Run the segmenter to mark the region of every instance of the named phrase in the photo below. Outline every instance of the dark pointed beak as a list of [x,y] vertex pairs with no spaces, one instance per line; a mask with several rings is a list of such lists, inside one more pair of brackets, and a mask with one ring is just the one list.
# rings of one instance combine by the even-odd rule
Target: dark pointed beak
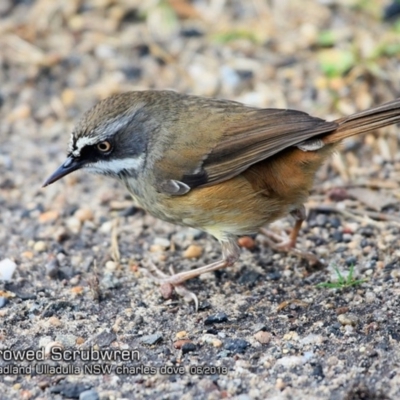
[[45,187],[51,184],[69,174],[74,171],[78,170],[79,169],[84,165],[84,161],[80,160],[79,158],[75,158],[71,156],[69,156],[63,164],[45,181],[42,187]]

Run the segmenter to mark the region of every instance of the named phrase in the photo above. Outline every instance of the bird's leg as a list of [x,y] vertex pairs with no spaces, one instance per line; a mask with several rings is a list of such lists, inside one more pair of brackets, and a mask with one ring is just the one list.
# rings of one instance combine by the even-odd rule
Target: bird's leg
[[196,304],[196,310],[198,304],[197,297],[195,294],[187,290],[182,284],[184,282],[208,272],[212,272],[233,265],[238,259],[240,254],[240,250],[236,242],[236,237],[230,237],[220,241],[222,248],[222,259],[208,265],[191,270],[178,273],[174,273],[172,269],[172,275],[165,274],[152,264],[152,268],[158,276],[152,275],[149,271],[145,271],[146,275],[150,275],[151,279],[162,285],[169,284],[173,286],[178,294],[189,300],[193,300]]
[[295,247],[298,234],[301,228],[302,224],[306,217],[305,207],[302,206],[289,213],[295,218],[295,224],[291,231],[289,236],[284,237],[269,230],[262,228],[259,230],[268,238],[267,242],[270,246],[276,250],[283,251],[289,251]]
[[260,231],[266,238],[265,239],[266,243],[273,249],[279,251],[283,251],[300,257],[308,260],[313,264],[321,264],[321,261],[312,253],[300,250],[295,247],[298,235],[301,228],[302,224],[306,217],[305,207],[303,205],[289,213],[295,218],[295,224],[290,233],[289,236],[283,237],[267,229],[261,228]]

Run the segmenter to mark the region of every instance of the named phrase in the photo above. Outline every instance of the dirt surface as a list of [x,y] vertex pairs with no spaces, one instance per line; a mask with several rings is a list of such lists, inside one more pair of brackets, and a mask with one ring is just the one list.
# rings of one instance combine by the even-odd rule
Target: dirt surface
[[[0,1],[0,211],[0,272],[4,280],[0,287],[0,399],[156,399],[400,399],[400,246],[400,131],[397,126],[347,141],[340,152],[319,171],[314,191],[307,205],[309,216],[299,239],[299,247],[313,252],[326,261],[327,267],[316,269],[296,257],[274,252],[263,244],[263,236],[242,239],[242,257],[233,268],[189,281],[187,287],[199,295],[200,311],[176,296],[166,300],[142,270],[152,262],[167,272],[171,264],[178,271],[200,266],[221,256],[217,242],[201,232],[164,223],[133,207],[125,190],[113,181],[79,172],[43,190],[40,184],[64,159],[70,132],[80,114],[100,99],[117,92],[153,88],[227,98],[262,107],[296,108],[330,120],[400,96],[400,21],[381,21],[386,1],[209,1],[48,0]],[[126,351],[124,360],[95,362],[83,360],[88,351]],[[347,278],[351,267],[358,282],[337,288],[316,287],[319,282],[337,281],[336,267]],[[37,361],[29,361],[27,352],[19,362],[12,350],[30,350]],[[292,226],[289,218],[271,227],[279,232]],[[13,373],[4,369],[12,364],[20,369]],[[66,351],[60,361],[58,349]],[[75,349],[76,360],[68,359]],[[95,369],[110,366],[112,371]]]

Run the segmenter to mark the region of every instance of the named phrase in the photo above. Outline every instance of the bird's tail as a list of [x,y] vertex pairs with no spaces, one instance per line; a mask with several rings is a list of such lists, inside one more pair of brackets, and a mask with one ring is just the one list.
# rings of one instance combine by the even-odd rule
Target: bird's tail
[[339,127],[331,133],[325,136],[323,140],[325,144],[336,143],[348,137],[370,131],[390,125],[400,123],[400,98],[399,98],[392,101],[352,115],[335,120]]

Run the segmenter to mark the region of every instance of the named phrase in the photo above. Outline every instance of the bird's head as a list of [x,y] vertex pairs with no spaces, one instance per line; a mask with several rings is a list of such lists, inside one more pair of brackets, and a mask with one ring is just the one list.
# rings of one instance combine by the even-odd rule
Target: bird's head
[[44,182],[44,187],[79,169],[85,169],[94,173],[120,178],[124,175],[134,177],[141,171],[145,163],[147,148],[149,140],[147,132],[156,130],[156,120],[148,118],[147,108],[148,100],[144,92],[128,92],[112,96],[101,101],[85,113],[74,129],[71,135],[67,160]]

